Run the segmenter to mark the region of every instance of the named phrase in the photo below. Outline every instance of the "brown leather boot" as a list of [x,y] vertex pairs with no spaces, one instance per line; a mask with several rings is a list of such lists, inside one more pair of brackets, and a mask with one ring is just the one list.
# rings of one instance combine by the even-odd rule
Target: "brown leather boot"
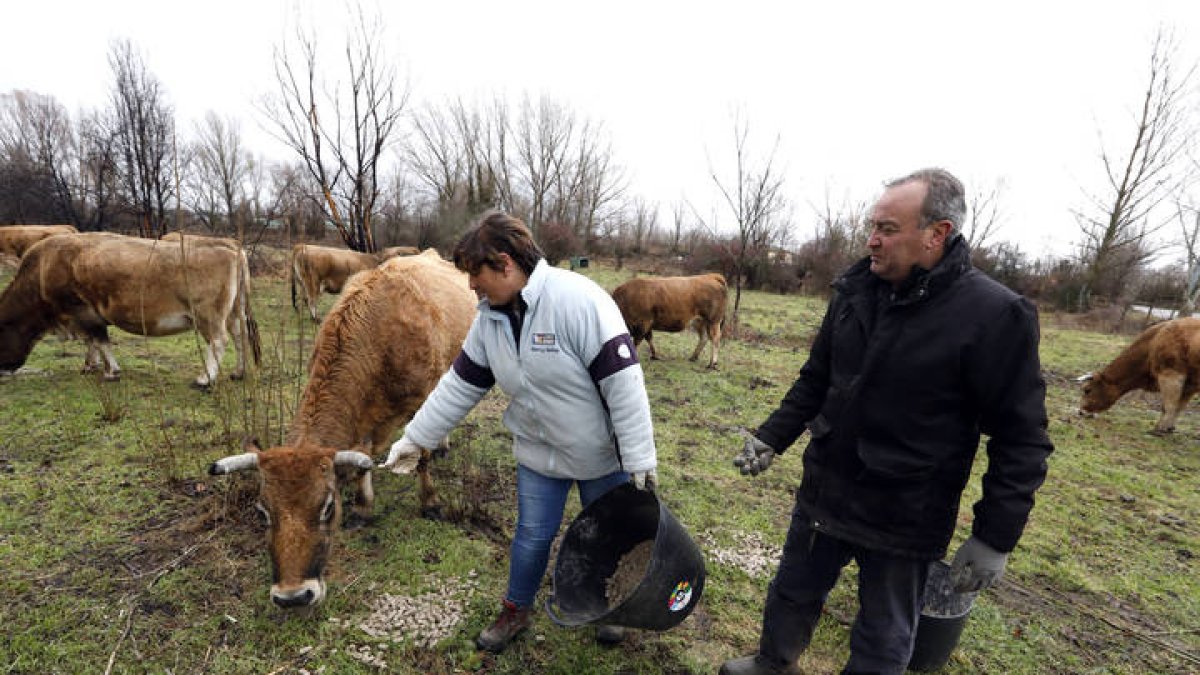
[[506,599],[502,603],[502,610],[494,622],[477,636],[476,643],[478,648],[494,653],[501,653],[513,639],[532,624],[532,607],[520,608]]

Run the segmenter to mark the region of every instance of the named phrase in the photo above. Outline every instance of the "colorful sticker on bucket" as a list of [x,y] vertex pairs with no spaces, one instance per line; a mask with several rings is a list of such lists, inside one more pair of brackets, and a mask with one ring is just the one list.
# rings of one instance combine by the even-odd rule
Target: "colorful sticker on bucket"
[[668,609],[673,612],[679,611],[685,608],[690,600],[692,595],[692,586],[686,579],[678,583],[668,599]]

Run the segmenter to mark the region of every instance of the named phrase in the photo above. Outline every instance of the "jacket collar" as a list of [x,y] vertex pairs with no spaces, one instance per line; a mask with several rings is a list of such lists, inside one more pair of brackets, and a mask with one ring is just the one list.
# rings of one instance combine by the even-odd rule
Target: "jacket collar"
[[[961,233],[956,233],[948,244],[944,256],[929,270],[915,266],[906,280],[896,289],[894,297],[897,303],[906,304],[919,301],[938,294],[971,268],[969,247]],[[886,283],[870,272],[870,257],[866,256],[854,264],[832,284],[835,291],[847,295],[878,291]]]

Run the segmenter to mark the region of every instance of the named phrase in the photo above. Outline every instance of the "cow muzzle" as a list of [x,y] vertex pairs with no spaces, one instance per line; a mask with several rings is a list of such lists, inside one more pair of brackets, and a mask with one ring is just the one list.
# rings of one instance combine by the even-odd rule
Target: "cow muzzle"
[[312,606],[318,604],[324,599],[326,590],[325,583],[318,579],[307,579],[297,587],[285,589],[278,585],[271,585],[271,599],[278,607],[286,609]]

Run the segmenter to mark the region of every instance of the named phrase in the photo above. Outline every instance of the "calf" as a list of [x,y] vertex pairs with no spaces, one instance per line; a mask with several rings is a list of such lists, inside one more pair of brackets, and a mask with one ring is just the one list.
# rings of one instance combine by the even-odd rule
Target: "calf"
[[1162,400],[1162,412],[1151,433],[1161,434],[1173,432],[1178,415],[1200,388],[1200,318],[1182,318],[1156,324],[1146,329],[1110,363],[1097,373],[1089,373],[1077,379],[1083,384],[1080,412],[1093,413],[1107,410],[1127,392],[1140,389],[1159,392]]
[[697,360],[707,340],[711,340],[712,348],[708,369],[717,368],[721,333],[726,308],[727,294],[726,280],[722,275],[714,273],[687,277],[635,278],[621,284],[612,293],[636,346],[644,338],[649,346],[652,359],[659,359],[652,341],[652,330],[679,332],[691,324],[699,334],[699,341],[689,360]]

